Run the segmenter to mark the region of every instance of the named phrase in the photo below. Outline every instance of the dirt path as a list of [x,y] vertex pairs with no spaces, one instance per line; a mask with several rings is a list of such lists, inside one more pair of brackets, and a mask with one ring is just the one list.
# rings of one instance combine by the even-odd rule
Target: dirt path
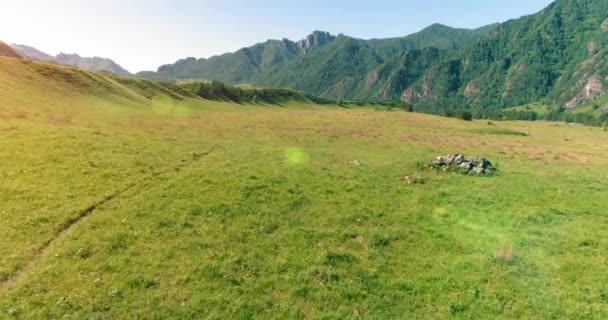
[[48,254],[52,245],[66,234],[77,224],[95,212],[97,208],[115,199],[131,189],[140,185],[146,181],[172,171],[177,171],[192,165],[216,150],[215,146],[208,151],[201,153],[192,153],[192,157],[190,161],[183,162],[178,165],[172,166],[145,176],[118,189],[97,202],[82,210],[75,216],[62,223],[53,236],[42,244],[36,251],[35,255],[21,267],[14,270],[5,281],[0,282],[0,293],[4,293],[11,289],[21,279],[23,275],[34,269],[38,263],[44,259]]

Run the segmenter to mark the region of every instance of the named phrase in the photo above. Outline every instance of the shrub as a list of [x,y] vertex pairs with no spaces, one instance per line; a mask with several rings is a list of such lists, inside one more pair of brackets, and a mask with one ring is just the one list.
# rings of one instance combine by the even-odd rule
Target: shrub
[[325,260],[325,264],[333,266],[343,265],[341,264],[349,265],[355,262],[356,258],[352,255],[348,254],[340,254],[332,252],[331,252],[326,255]]
[[512,130],[504,128],[489,128],[487,129],[480,129],[472,130],[472,132],[480,134],[497,135],[501,135],[520,136],[527,136],[529,135],[523,132]]
[[451,304],[449,309],[450,315],[455,316],[466,311],[467,307],[467,306],[464,305],[459,303],[454,303],[456,304]]
[[456,114],[456,118],[466,121],[472,121],[473,119],[473,114],[469,111],[458,111]]

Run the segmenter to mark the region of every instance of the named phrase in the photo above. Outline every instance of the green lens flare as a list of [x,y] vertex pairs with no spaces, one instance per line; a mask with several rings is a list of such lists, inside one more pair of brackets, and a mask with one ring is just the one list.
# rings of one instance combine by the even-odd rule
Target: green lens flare
[[173,106],[174,102],[170,97],[163,95],[157,95],[152,99],[152,103],[151,108],[154,113],[158,115],[167,115],[171,113],[173,109]]
[[305,163],[310,159],[309,155],[302,150],[298,148],[287,148],[285,151],[285,158],[288,164],[291,165],[295,166],[297,165],[301,165]]

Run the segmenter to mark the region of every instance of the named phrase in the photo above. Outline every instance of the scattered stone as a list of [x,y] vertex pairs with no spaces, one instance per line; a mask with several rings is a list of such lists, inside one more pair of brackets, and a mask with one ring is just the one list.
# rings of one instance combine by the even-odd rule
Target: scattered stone
[[472,158],[474,157],[466,157],[461,154],[453,154],[455,155],[438,156],[432,163],[432,168],[440,169],[444,171],[453,170],[459,171],[467,174],[480,175],[486,175],[495,173],[496,170],[490,161],[482,157]]

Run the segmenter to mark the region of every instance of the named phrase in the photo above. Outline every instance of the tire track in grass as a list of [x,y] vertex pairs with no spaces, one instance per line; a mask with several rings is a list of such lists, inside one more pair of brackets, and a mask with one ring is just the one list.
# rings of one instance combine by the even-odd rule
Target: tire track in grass
[[7,278],[0,283],[0,293],[6,293],[18,282],[22,275],[33,269],[43,258],[47,256],[50,248],[54,242],[70,231],[72,227],[95,212],[96,209],[120,196],[133,188],[142,184],[146,181],[172,171],[177,171],[192,165],[215,151],[217,146],[214,146],[206,152],[200,153],[192,153],[192,159],[184,163],[166,168],[152,173],[126,185],[118,189],[86,208],[79,211],[77,215],[63,222],[51,237],[40,246],[32,258],[21,266],[12,271]]

